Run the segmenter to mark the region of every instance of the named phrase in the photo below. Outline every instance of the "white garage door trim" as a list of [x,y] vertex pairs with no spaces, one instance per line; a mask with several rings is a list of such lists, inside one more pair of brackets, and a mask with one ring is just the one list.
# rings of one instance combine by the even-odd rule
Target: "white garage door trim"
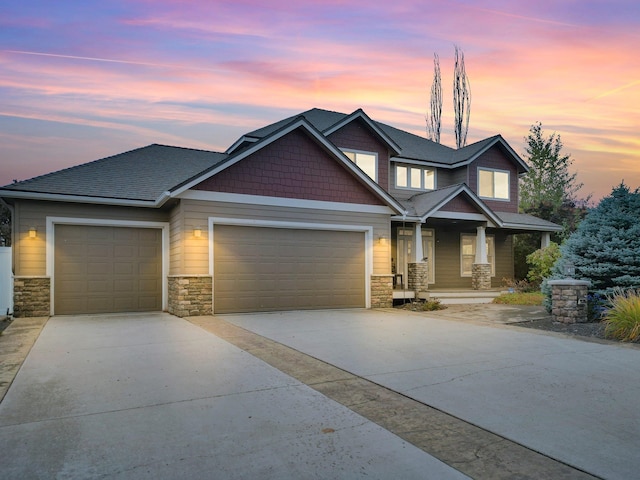
[[299,229],[360,232],[364,233],[365,237],[365,296],[366,308],[371,308],[371,288],[370,281],[373,270],[373,226],[298,222],[232,218],[216,217],[209,217],[208,221],[209,255],[209,275],[214,279],[214,248],[215,224],[222,225],[245,226],[290,229]]
[[54,301],[54,287],[55,283],[54,279],[55,273],[54,269],[55,249],[55,225],[82,225],[91,226],[149,228],[154,228],[161,229],[162,233],[162,304],[163,311],[168,309],[168,287],[167,280],[169,268],[169,222],[163,222],[140,221],[130,220],[121,220],[94,218],[58,217],[46,216],[46,274],[50,279],[50,314],[54,315],[55,308]]

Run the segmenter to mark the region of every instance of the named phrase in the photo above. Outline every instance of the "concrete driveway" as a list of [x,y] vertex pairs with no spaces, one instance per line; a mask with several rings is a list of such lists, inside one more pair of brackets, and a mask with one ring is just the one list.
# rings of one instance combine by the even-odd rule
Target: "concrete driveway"
[[225,320],[441,410],[591,474],[609,479],[637,478],[640,470],[640,367],[640,348],[606,343],[592,343],[528,329],[481,324],[471,317],[462,321],[440,318],[435,314],[385,310],[354,310],[350,311],[296,312],[225,316]]
[[[167,314],[54,317],[48,321],[0,405],[0,451],[2,455],[1,478],[51,479],[56,478],[109,478],[144,479],[209,478],[224,479],[405,478],[460,479],[464,475],[402,439],[253,356],[193,324]],[[237,317],[250,323],[264,317]],[[310,323],[322,319],[310,317],[304,317]]]
[[350,310],[276,313],[193,318],[188,321],[165,314],[56,317],[49,319],[0,406],[0,450],[3,454],[1,478],[464,478],[463,471],[475,478],[592,478],[635,479],[640,468],[640,411],[640,349],[608,344],[591,343],[530,330],[494,325],[483,319],[392,310]]

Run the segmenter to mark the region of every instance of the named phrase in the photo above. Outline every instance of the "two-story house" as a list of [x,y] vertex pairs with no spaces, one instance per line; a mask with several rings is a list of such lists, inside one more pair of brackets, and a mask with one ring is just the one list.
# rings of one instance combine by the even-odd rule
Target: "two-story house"
[[13,212],[14,311],[17,316],[166,310],[180,316],[235,312],[327,308],[389,307],[398,290],[404,296],[429,289],[487,289],[501,285],[503,278],[513,277],[513,235],[522,232],[540,232],[543,246],[560,226],[518,212],[518,177],[527,172],[527,166],[500,135],[456,150],[375,121],[360,109],[350,114],[313,109],[244,135],[223,153],[153,145],[2,187],[0,196]]

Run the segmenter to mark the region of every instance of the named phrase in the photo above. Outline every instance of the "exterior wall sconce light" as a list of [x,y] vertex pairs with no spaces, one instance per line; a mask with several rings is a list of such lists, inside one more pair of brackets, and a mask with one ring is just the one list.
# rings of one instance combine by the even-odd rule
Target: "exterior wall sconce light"
[[37,231],[36,227],[30,227],[28,232],[29,238],[31,238],[32,239],[37,237]]
[[193,231],[193,234],[195,238],[201,238],[202,234],[202,229],[199,227],[195,227]]
[[378,243],[381,245],[387,245],[388,241],[387,237],[383,235],[380,235],[378,239]]

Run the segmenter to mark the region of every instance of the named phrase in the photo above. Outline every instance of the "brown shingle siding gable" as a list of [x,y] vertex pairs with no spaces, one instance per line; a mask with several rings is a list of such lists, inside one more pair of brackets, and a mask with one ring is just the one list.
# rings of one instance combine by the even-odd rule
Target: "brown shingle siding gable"
[[328,136],[328,139],[340,149],[350,149],[377,153],[378,157],[378,184],[387,191],[389,190],[389,151],[386,145],[376,138],[369,128],[368,129],[363,121],[353,121]]
[[197,185],[193,189],[228,193],[232,193],[337,202],[376,205],[383,205],[383,202],[333,157],[300,130],[295,130]]
[[460,213],[481,213],[480,209],[466,197],[466,194],[461,194],[454,198],[445,205],[439,210],[444,211]]

